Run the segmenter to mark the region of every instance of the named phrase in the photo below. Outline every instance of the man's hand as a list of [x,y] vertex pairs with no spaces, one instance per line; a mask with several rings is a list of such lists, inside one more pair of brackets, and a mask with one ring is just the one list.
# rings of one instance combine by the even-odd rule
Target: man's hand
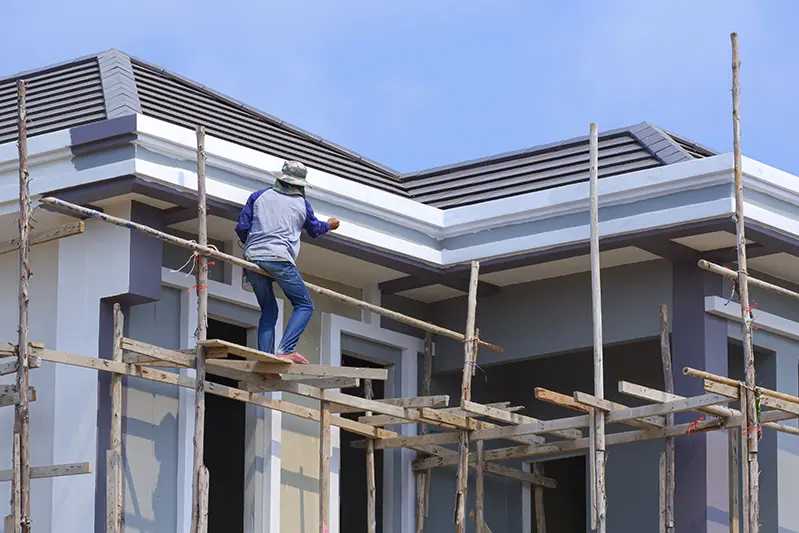
[[330,218],[327,222],[328,222],[331,231],[337,230],[338,229],[340,225],[340,221],[339,220],[334,218]]

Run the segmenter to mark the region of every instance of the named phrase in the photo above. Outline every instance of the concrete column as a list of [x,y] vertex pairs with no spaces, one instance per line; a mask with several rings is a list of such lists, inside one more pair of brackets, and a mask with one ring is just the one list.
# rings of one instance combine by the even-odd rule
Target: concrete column
[[[722,375],[728,375],[728,344],[726,320],[707,314],[704,307],[704,296],[713,294],[721,295],[722,278],[702,271],[694,264],[675,263],[673,267],[673,299],[671,310],[673,365],[675,369],[675,390],[677,394],[688,396],[703,394],[702,381],[684,376],[680,371],[685,365]],[[728,531],[728,465],[726,432],[711,432],[704,434],[684,437],[676,439],[676,472],[675,519],[677,528],[684,533],[724,533]],[[676,423],[691,421],[699,417],[691,413],[676,415]]]

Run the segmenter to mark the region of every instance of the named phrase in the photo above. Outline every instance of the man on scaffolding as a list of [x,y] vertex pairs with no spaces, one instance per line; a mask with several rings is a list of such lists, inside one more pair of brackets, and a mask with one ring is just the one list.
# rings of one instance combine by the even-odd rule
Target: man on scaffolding
[[[300,236],[303,228],[313,239],[338,228],[340,223],[337,219],[331,218],[326,222],[317,219],[305,195],[307,169],[301,162],[286,160],[280,172],[269,172],[276,180],[274,186],[257,191],[251,194],[241,212],[235,230],[244,246],[244,258],[256,264],[267,272],[268,276],[245,270],[245,275],[255,294],[261,310],[258,328],[258,350],[274,354],[296,363],[307,364],[308,360],[296,352],[296,346],[314,311],[314,306],[305,284],[295,263],[300,249]],[[293,311],[286,327],[280,346],[275,352],[275,328],[278,312],[273,285],[273,281],[277,283],[293,306]]]

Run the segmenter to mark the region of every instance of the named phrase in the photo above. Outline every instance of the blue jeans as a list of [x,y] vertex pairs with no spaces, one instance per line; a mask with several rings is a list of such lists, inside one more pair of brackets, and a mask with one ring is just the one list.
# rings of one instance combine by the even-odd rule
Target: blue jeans
[[[289,261],[252,261],[269,273],[268,277],[248,270],[244,272],[252,286],[261,310],[261,315],[258,327],[258,349],[265,352],[286,355],[294,352],[300,337],[311,318],[314,310],[314,306],[303,280],[296,266]],[[287,325],[280,345],[275,353],[275,327],[278,315],[278,309],[273,287],[273,281],[277,283],[293,306],[293,311]]]

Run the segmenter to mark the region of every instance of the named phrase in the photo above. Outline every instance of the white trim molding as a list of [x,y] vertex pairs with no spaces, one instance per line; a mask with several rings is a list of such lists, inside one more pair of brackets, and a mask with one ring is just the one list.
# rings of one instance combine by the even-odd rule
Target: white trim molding
[[[795,321],[770,313],[760,310],[755,311],[756,318],[755,322],[758,329],[770,333],[797,341],[799,341],[799,322]],[[715,296],[705,296],[705,308],[706,312],[725,319],[738,323],[742,323],[741,308],[740,303],[731,301],[721,297]]]

